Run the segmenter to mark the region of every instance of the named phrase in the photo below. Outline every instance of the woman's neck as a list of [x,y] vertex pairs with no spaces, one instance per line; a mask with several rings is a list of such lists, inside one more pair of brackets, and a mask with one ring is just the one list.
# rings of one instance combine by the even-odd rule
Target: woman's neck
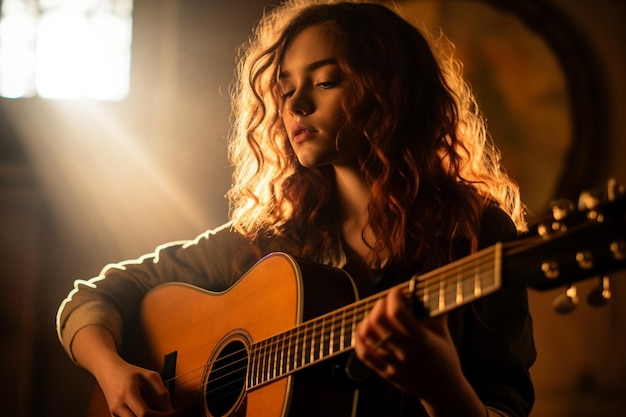
[[[337,184],[337,196],[340,209],[340,220],[341,230],[344,240],[348,247],[364,261],[366,260],[371,250],[370,247],[373,242],[373,237],[370,230],[366,228],[368,221],[368,214],[367,210],[371,194],[370,189],[368,185],[362,176],[358,168],[340,167],[335,167],[335,176]],[[368,240],[369,245],[363,240],[364,236]]]
[[344,219],[348,218],[359,219],[366,221],[367,207],[370,197],[370,189],[358,169],[342,167],[335,167],[335,174],[339,204],[341,208]]

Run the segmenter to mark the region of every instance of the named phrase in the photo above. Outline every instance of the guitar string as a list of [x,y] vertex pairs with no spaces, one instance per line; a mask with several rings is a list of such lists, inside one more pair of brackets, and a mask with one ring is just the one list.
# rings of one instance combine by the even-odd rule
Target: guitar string
[[[258,341],[251,346],[252,356],[255,357],[259,355],[260,347],[263,344],[262,348],[271,352],[275,344],[282,343],[283,349],[275,350],[284,353],[284,345],[289,346],[295,340],[297,343],[299,338],[302,338],[303,346],[303,352],[307,352],[311,354],[313,350],[307,350],[305,345],[307,335],[312,333],[314,336],[318,330],[320,335],[319,339],[323,346],[319,351],[319,358],[325,357],[324,342],[329,341],[329,353],[330,351],[330,343],[333,343],[333,352],[336,341],[330,337],[325,338],[324,329],[328,323],[334,331],[340,317],[342,325],[345,321],[346,312],[352,311],[352,321],[348,323],[351,330],[356,324],[356,317],[363,318],[374,302],[387,295],[386,291],[370,299],[362,300],[353,306],[343,308],[301,325],[284,333],[288,338],[279,336],[274,336],[275,341],[267,342],[273,338]],[[475,258],[461,264],[451,265],[436,271],[437,273],[429,276],[428,274],[418,280],[415,294],[422,297],[434,288],[439,295],[439,299],[443,298],[444,302],[444,309],[448,306],[445,301],[450,297],[455,298],[454,290],[458,291],[459,282],[463,282],[468,278],[473,276],[475,281],[478,274],[479,289],[482,288],[487,279],[489,285],[496,285],[485,272],[493,272],[495,263],[489,261],[478,263]],[[503,246],[504,252],[510,255],[522,253],[545,242],[539,238],[537,239],[527,239],[510,242]],[[515,270],[517,265],[522,266],[527,268],[520,268],[528,270],[525,259],[512,257],[514,258],[507,263],[509,268]],[[474,267],[474,274],[464,275],[459,275],[459,268],[462,268],[468,264]],[[278,363],[270,359],[262,364],[264,372],[271,371],[271,364],[275,365]],[[479,298],[481,294],[465,297],[461,292],[462,303],[469,299]],[[307,365],[305,356],[301,356],[301,366]],[[446,285],[456,279],[457,287]],[[281,367],[278,372],[282,374],[284,363],[281,358]],[[286,373],[290,373],[300,368],[297,365]],[[339,344],[339,351],[347,348]],[[208,365],[204,365],[196,369],[206,369]],[[462,270],[463,273],[470,272],[467,268]],[[330,322],[326,321],[329,316],[333,317]],[[217,359],[219,360],[226,360],[228,356]],[[486,264],[490,266],[487,268],[482,268]],[[244,361],[249,358],[243,358],[239,361]],[[195,370],[192,370],[184,374],[189,374]],[[268,381],[261,378],[263,383]],[[486,256],[493,256],[489,252]],[[459,302],[450,304],[450,305],[459,304]],[[179,378],[184,375],[179,376],[171,379]],[[198,388],[203,388],[201,383]],[[313,343],[309,347],[313,349]],[[292,354],[288,350],[287,355]],[[476,275],[476,271],[481,272]],[[274,373],[278,370],[274,368]],[[456,268],[456,272],[452,270]],[[406,288],[402,289],[406,292]],[[238,381],[242,381],[241,377]]]
[[[302,337],[303,347],[309,355],[314,355],[312,342],[308,351],[305,346],[307,334],[319,330],[322,336],[324,327],[330,324],[331,328],[336,329],[337,325],[347,321],[351,330],[355,327],[357,322],[361,320],[377,300],[382,298],[388,294],[388,290],[362,300],[354,304],[326,314],[287,331],[283,334],[290,334],[288,338],[276,336],[277,342],[267,343],[271,339],[266,339],[253,343],[251,347],[252,357],[257,357],[259,348],[263,343],[265,348],[273,349],[279,342],[289,347],[295,341]],[[480,281],[485,281],[484,272],[492,270],[492,266],[486,269],[476,269],[484,265],[492,265],[491,257],[494,255],[489,251],[485,253],[478,252],[470,259],[466,259],[457,265],[454,263],[427,274],[417,281],[415,290],[417,296],[423,296],[428,291],[435,289],[440,294],[442,286],[445,291],[456,289],[443,283],[454,281],[458,282],[477,275],[476,270],[480,271],[479,277]],[[247,349],[242,349],[191,370],[166,380],[166,384],[175,380],[182,384],[192,383],[195,378],[204,379],[205,370],[209,367],[217,371],[222,370],[221,365],[214,367],[218,362],[228,360],[233,355],[242,353]],[[294,364],[293,369],[286,372],[270,367],[277,364],[270,359],[263,368],[262,372],[274,371],[274,375],[278,372],[280,377],[286,375],[305,366],[310,365],[323,358],[329,358],[329,354],[324,355],[323,348],[311,362],[307,362],[307,358],[301,354],[301,361]],[[208,380],[206,384],[213,384],[216,380],[230,377],[234,372],[239,372],[247,367],[251,361],[244,366],[213,380]],[[182,381],[182,378],[198,371],[203,371],[201,376],[194,376],[190,381]],[[338,354],[348,349],[351,344],[346,345],[344,341],[344,346],[339,346]],[[249,359],[247,357],[229,364],[229,366]],[[268,382],[272,378],[265,378],[261,375],[262,383]],[[331,339],[320,336],[320,343]],[[347,320],[344,318],[347,313],[352,315]],[[404,291],[409,288],[406,282],[399,286],[407,286]],[[459,268],[467,265],[471,267],[459,270]],[[203,382],[196,387],[203,388]],[[258,383],[250,387],[261,385]],[[444,300],[448,298],[444,296]]]
[[[277,343],[289,344],[295,336],[296,340],[301,335],[304,342],[309,334],[317,332],[323,336],[324,332],[325,323],[331,323],[336,327],[338,313],[336,314],[331,314],[333,320],[329,321],[327,320],[328,316],[319,318],[307,324],[309,326],[303,326],[300,331],[296,332],[295,335],[290,335],[289,340],[285,341],[278,338],[278,342],[266,343],[272,339],[267,339],[260,342],[256,345],[260,346],[263,342],[265,344],[264,349],[270,348],[270,355],[277,353],[279,352],[271,349]],[[315,343],[310,343],[310,350],[303,344],[304,352],[308,354],[302,356],[302,360],[297,362],[294,368],[291,372],[307,365],[313,364],[317,360],[330,357],[323,352],[323,347],[319,350],[315,352]],[[354,327],[355,323],[359,321],[365,316],[366,312],[370,310],[376,300],[372,299],[367,302],[357,304],[353,309],[351,320],[350,322],[349,320],[350,328]],[[276,368],[277,362],[269,358],[269,360],[263,367],[262,371],[267,373],[265,375],[261,375],[261,383],[251,386],[253,387],[269,381],[273,378],[272,377],[268,378],[267,372],[273,370],[275,375],[278,371],[280,377],[287,374],[281,369]],[[457,281],[461,281],[469,275],[461,276],[457,271]],[[481,281],[485,279],[483,275],[486,270],[483,267],[480,271]],[[324,341],[330,341],[330,339],[319,336],[323,346]],[[478,266],[481,266],[474,261],[474,277]],[[346,349],[347,346],[340,346],[339,352]],[[439,281],[435,284],[439,287],[442,287]],[[489,263],[490,267],[486,271],[490,271],[493,269]],[[422,285],[423,289],[428,287]],[[311,357],[310,362],[308,357]],[[463,270],[469,272],[469,270]]]
[[[338,311],[347,310],[352,309],[352,322],[349,324],[351,329],[356,323],[356,322],[361,320],[377,299],[382,297],[386,293],[382,293],[370,300],[364,300],[349,308],[338,310],[337,312],[329,313],[334,318],[329,322],[336,327],[337,322],[335,321],[339,315]],[[495,268],[495,262],[487,262],[488,268],[484,268],[485,262],[477,263],[475,257],[474,262],[474,274],[466,275],[461,275],[457,267],[456,281],[458,289],[458,283],[463,281],[469,277],[475,277],[478,275],[480,283],[484,283],[486,279],[490,285],[496,285],[491,278]],[[420,295],[420,289],[422,296],[428,288],[438,287],[438,291],[441,295],[441,288],[444,287],[444,293],[453,292],[456,288],[444,285],[441,283],[449,282],[455,279],[454,275],[449,275],[440,280],[435,278],[441,278],[443,272],[429,277],[428,277],[422,282],[417,283],[422,286],[415,294]],[[307,335],[320,329],[320,335],[324,334],[323,330],[325,326],[327,315],[314,320],[301,326],[300,330],[296,329],[295,335],[293,334],[289,336],[291,342],[295,336],[297,341],[298,336],[303,336],[303,344],[306,339]],[[518,253],[527,250],[531,247],[536,246],[536,244],[532,242],[528,242],[525,244],[516,244],[513,246],[509,246],[507,250],[511,254],[516,252]],[[302,357],[302,361],[303,365],[298,366],[286,373],[290,373],[306,365],[313,364],[315,360],[322,359],[329,356],[323,353],[323,346],[319,351],[319,357],[315,358],[308,364],[305,356]],[[517,262],[513,262],[508,266],[525,265],[525,261],[521,260]],[[286,341],[277,336],[272,337],[278,340],[279,343],[285,344]],[[330,341],[331,339],[320,336],[319,340],[323,343],[327,340]],[[257,345],[256,350],[259,350],[258,346],[262,342],[266,342],[272,339],[265,339],[254,345]],[[314,356],[314,352],[306,349],[303,350]],[[260,383],[270,382],[271,378],[264,380]],[[478,298],[478,296],[470,296],[467,298],[471,299]],[[470,272],[469,269],[462,269],[461,272]],[[344,321],[345,311],[343,312],[341,320]],[[266,365],[263,370],[266,371],[270,370]],[[277,364],[270,360],[269,365],[273,364]],[[433,286],[431,285],[432,281],[436,279]],[[269,344],[271,350],[271,346],[275,342]],[[313,343],[309,347],[314,348]],[[476,270],[481,273],[476,274]],[[447,295],[444,295],[444,301]],[[446,304],[443,309],[447,308]],[[485,274],[485,272],[489,272],[489,274]],[[276,368],[274,368],[274,372],[276,372]],[[202,384],[198,387],[202,388]],[[267,349],[267,346],[262,347]],[[228,393],[223,394],[228,396]],[[241,377],[239,381],[243,380]],[[251,386],[253,387],[261,384]],[[466,261],[463,265],[467,264]]]
[[[321,316],[307,323],[303,324],[297,328],[291,329],[291,334],[290,339],[298,338],[303,335],[306,336],[306,332],[314,331],[320,329],[320,322],[323,329],[323,322],[330,316],[335,316],[330,322],[332,326],[336,327],[337,323],[337,317],[341,312],[343,317],[346,311],[353,310],[353,321],[355,314],[361,314],[370,309],[370,305],[379,299],[386,295],[387,291],[364,300],[352,306],[345,307],[335,312],[328,313],[327,315]],[[427,288],[441,287],[441,281],[449,281],[454,278],[458,278],[458,272],[453,275],[438,280],[432,286],[432,280],[440,277],[443,273],[430,277],[423,281],[418,282],[417,290],[417,294],[423,294]],[[204,370],[207,366],[214,364],[208,364],[186,372],[189,373],[200,369]],[[267,345],[268,338],[258,342],[253,345],[259,346],[264,343]],[[242,352],[233,352],[232,354],[218,359],[215,363],[219,360],[226,360],[229,356]],[[354,322],[351,322],[351,327],[354,326]],[[476,268],[471,271],[475,272]],[[184,376],[180,374],[178,377]]]
[[[320,330],[320,334],[322,334],[322,331],[325,326],[323,322],[327,322],[327,317],[322,317],[324,318],[319,318],[302,326],[300,330],[292,333],[292,335],[288,338],[292,340],[285,340],[278,337],[278,341],[284,344],[286,343],[288,345],[292,342],[295,337],[296,340],[301,336],[303,336],[303,343],[307,338],[307,333],[316,332],[314,331]],[[360,318],[364,317],[364,313],[369,310],[375,301],[376,300],[370,300],[370,302],[363,303],[359,303],[358,307],[353,307],[352,317],[352,321],[350,324],[351,329],[355,324],[356,318]],[[272,350],[274,343],[269,344],[267,343],[268,339],[257,342],[255,345],[258,347],[265,343],[264,349],[268,347]],[[332,316],[332,320],[329,322],[333,328],[337,325],[337,321],[338,312],[334,312],[337,314],[329,314]],[[204,365],[198,368],[204,370],[208,365],[213,365],[219,361],[229,359],[228,356],[219,358],[212,364]],[[307,361],[307,357],[302,356],[302,363],[305,365],[311,364]],[[322,357],[328,357],[320,349],[320,353],[315,359]],[[305,349],[310,355],[306,356],[314,355],[316,353],[311,349]],[[265,367],[263,371],[273,370],[271,368],[272,364],[277,365],[272,361],[269,368]],[[323,342],[331,339],[320,337],[320,341]],[[436,286],[441,287],[441,280],[437,280]],[[444,280],[448,280],[455,277],[448,276],[448,278],[444,278]],[[342,349],[346,349],[347,346],[340,346],[340,351]],[[428,286],[422,285],[422,289],[428,288]],[[455,274],[458,282],[458,273]],[[234,352],[233,354],[242,353],[240,352]],[[181,377],[184,375],[180,375],[176,379]],[[276,374],[275,366],[273,369]],[[194,372],[192,370],[186,373]],[[418,286],[418,296],[419,294],[419,288]],[[311,348],[315,347],[311,344]],[[436,276],[430,279],[437,278]],[[463,277],[462,280],[468,277]],[[342,316],[346,314],[343,312]],[[379,296],[374,298],[380,298]],[[348,307],[347,310],[351,310]],[[215,368],[219,370],[221,368]],[[429,287],[433,287],[432,285]],[[315,360],[311,361],[314,362]],[[254,351],[254,345],[253,348]]]
[[[289,346],[295,337],[297,343],[298,338],[302,336],[303,342],[303,348],[308,333],[313,333],[318,330],[320,331],[320,341],[323,347],[318,351],[319,356],[315,357],[311,362],[307,362],[306,357],[302,356],[301,366],[297,362],[294,368],[284,373],[282,366],[278,372],[280,376],[286,375],[295,371],[304,366],[312,364],[317,360],[326,358],[332,355],[329,345],[329,353],[325,355],[323,346],[324,342],[333,340],[329,337],[323,338],[325,325],[329,323],[334,331],[340,311],[342,323],[344,321],[345,311],[352,309],[352,322],[350,323],[350,328],[354,327],[357,321],[360,321],[371,308],[374,302],[386,294],[384,291],[369,302],[364,302],[365,300],[353,306],[330,313],[333,317],[332,321],[327,322],[328,314],[320,317],[308,323],[304,323],[300,328],[292,329],[284,334],[291,333],[288,340],[275,335],[273,338],[277,339],[277,343]],[[489,280],[490,284],[494,285],[491,279],[491,274],[485,275],[485,272],[494,273],[495,262],[490,262],[490,258],[487,262],[478,263],[475,256],[471,262],[465,262],[461,265],[457,266],[456,280],[458,288],[458,283],[463,281],[470,277],[476,278],[478,276],[481,283],[480,288],[483,287],[485,280]],[[441,287],[443,286],[445,293],[454,291],[456,287],[442,285],[441,283],[449,282],[455,279],[455,275],[449,275],[441,280],[442,272],[426,278],[418,283],[417,295],[422,295],[429,289],[439,287],[437,292],[441,293]],[[525,251],[531,247],[536,246],[536,242],[528,242],[520,244],[511,242],[513,245],[504,246],[508,255]],[[460,275],[458,267],[469,264],[474,266],[474,274],[464,275]],[[253,353],[257,353],[262,342],[266,344],[263,348],[267,349],[267,343],[268,339],[264,339],[254,344],[253,349]],[[525,265],[525,261],[521,260],[512,265]],[[340,346],[338,353],[340,353],[348,347],[346,346]],[[270,379],[262,380],[260,384],[252,385],[253,387],[272,380]],[[465,297],[471,300],[480,296],[480,295]],[[490,267],[486,268],[477,268],[480,266],[484,266],[486,263]],[[460,272],[471,272],[467,267]],[[316,354],[310,350],[303,349],[310,354]],[[270,368],[272,363],[276,366],[276,362],[270,360]],[[277,371],[277,367],[273,367],[274,375]],[[268,371],[267,363],[263,370]],[[492,256],[491,252],[484,255],[487,256]],[[274,341],[269,345],[271,350]],[[444,294],[444,299],[449,297]],[[314,348],[313,343],[309,347]],[[283,350],[279,349],[276,353]],[[451,267],[447,269],[455,269]]]

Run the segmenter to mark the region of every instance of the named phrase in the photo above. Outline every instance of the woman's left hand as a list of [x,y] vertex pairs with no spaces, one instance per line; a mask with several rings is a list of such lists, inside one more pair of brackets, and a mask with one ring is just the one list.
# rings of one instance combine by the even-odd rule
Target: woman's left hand
[[393,288],[387,296],[376,303],[371,311],[356,328],[354,348],[359,359],[385,379],[404,391],[414,395],[430,403],[437,403],[445,399],[446,392],[464,380],[459,358],[449,332],[446,315],[420,321],[415,318],[410,309],[408,301],[403,295],[401,289]]

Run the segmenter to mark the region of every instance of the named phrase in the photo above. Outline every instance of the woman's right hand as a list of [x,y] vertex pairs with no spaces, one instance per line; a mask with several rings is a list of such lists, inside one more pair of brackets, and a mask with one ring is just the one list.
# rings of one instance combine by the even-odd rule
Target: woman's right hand
[[77,361],[95,377],[105,397],[110,414],[115,417],[173,417],[178,415],[172,407],[169,394],[158,373],[154,371],[132,365],[119,356],[111,333],[105,328],[98,326],[87,326],[77,333],[72,344],[72,351]]
[[161,379],[160,375],[156,372],[132,365],[118,357],[119,361],[98,372],[97,379],[106,399],[110,411],[113,416],[123,417],[144,416],[155,416],[172,417],[178,415],[172,408],[169,394]]

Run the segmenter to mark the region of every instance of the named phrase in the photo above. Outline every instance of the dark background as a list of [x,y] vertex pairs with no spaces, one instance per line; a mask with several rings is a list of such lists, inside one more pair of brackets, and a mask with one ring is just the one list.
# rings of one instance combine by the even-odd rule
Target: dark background
[[[55,312],[75,279],[92,277],[107,263],[139,256],[164,242],[191,237],[226,220],[227,208],[224,195],[230,184],[230,171],[226,158],[226,138],[229,126],[229,85],[233,74],[237,47],[244,41],[269,0],[204,1],[200,0],[135,0],[131,93],[127,100],[115,103],[34,99],[0,100],[0,289],[1,367],[5,381],[1,392],[4,416],[83,416],[93,380],[70,362],[55,338]],[[532,217],[540,215],[552,197],[571,196],[586,187],[600,187],[609,176],[626,181],[626,112],[623,7],[621,0],[475,1],[415,0],[400,2],[422,14],[415,18],[444,28],[457,47],[489,120],[490,126],[512,176],[519,180]],[[531,306],[535,321],[539,359],[533,370],[538,398],[533,417],[626,416],[626,286],[621,273],[613,281],[613,300],[600,310],[583,303],[569,316],[557,316],[550,304],[559,291],[531,292]],[[588,281],[578,288],[582,298],[593,285]],[[513,26],[529,33],[529,38],[511,30]],[[492,15],[495,9],[504,20],[497,22]]]

